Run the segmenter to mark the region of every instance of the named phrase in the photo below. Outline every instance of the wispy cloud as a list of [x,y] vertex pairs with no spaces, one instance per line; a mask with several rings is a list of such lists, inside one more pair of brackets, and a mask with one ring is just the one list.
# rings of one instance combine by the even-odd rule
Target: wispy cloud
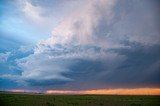
[[0,62],[7,62],[7,61],[11,54],[11,52],[7,52],[5,53],[0,53]]
[[38,6],[34,6],[31,2],[30,0],[25,0],[24,2],[24,6],[22,10],[26,16],[27,17],[34,22],[38,22],[36,23],[41,22],[39,23],[43,22],[42,23],[47,20],[45,18],[43,15],[44,11],[45,11],[42,7]]

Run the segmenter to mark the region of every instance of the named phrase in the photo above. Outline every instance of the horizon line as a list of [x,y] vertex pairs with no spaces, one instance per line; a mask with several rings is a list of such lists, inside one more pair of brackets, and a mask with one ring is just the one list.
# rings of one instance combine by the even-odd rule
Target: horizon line
[[18,93],[32,93],[49,94],[47,95],[51,94],[55,94],[59,95],[57,94],[72,95],[72,94],[75,95],[91,94],[95,95],[93,94],[98,95],[160,95],[160,88],[117,88],[113,89],[102,89],[86,90],[47,90],[43,92],[41,92],[37,90],[30,90],[20,89],[4,90],[4,92],[7,91],[5,92]]

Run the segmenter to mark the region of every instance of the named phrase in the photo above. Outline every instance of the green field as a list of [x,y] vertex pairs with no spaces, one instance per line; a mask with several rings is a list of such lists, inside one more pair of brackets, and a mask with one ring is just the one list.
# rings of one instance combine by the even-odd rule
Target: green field
[[160,96],[129,96],[111,95],[46,95],[28,94],[11,94],[1,93],[0,96],[0,106],[160,106]]

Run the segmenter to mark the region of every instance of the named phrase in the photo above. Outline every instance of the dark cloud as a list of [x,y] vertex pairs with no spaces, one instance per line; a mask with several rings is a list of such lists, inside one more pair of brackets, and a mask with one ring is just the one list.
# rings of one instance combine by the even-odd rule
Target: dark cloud
[[160,51],[160,46],[158,45],[150,46],[148,47],[137,44],[133,45],[134,44],[131,44],[131,48],[127,49],[123,49],[113,50],[115,52],[126,57],[126,60],[121,63],[116,69],[111,71],[111,73],[106,76],[106,83],[108,83],[112,85],[114,85],[114,84],[119,86],[132,87],[154,86],[160,86],[160,79],[156,76],[160,75],[159,69],[160,69],[159,65],[160,63],[160,55],[159,57]]
[[[70,81],[67,86],[71,89],[78,89],[107,88],[122,87],[120,88],[137,87],[159,87],[160,85],[160,78],[158,77],[160,74],[159,70],[160,68],[160,55],[159,57],[160,51],[160,45],[156,45],[147,47],[145,47],[139,44],[136,44],[130,43],[131,48],[126,49],[116,49],[109,51],[111,52],[115,52],[126,57],[127,58],[123,61],[115,61],[111,60],[111,63],[113,63],[113,64],[109,64],[105,61],[83,61],[79,60],[79,61],[76,65],[71,67],[70,69],[74,71],[69,74],[67,74],[67,76],[75,80],[71,83]],[[119,64],[116,67],[115,64]],[[74,84],[74,83],[78,83],[79,84]],[[76,87],[74,86],[72,85],[76,85]]]

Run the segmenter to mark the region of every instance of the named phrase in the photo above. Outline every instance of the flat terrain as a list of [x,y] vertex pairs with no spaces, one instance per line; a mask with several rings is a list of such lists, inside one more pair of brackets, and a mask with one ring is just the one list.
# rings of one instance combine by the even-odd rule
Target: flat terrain
[[160,106],[160,96],[129,96],[111,95],[49,95],[25,94],[14,94],[0,93],[0,106]]

